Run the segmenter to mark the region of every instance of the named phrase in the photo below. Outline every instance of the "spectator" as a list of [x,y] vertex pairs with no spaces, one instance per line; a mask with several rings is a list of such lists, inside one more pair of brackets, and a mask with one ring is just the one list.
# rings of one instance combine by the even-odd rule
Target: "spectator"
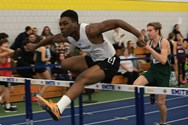
[[[51,36],[53,36],[53,32],[52,34],[51,30],[49,26],[45,26],[43,29],[43,30],[40,37],[42,38],[40,39],[44,39],[43,40]],[[51,48],[55,48],[55,45],[53,44],[52,43]]]
[[31,27],[30,26],[26,26],[25,29],[25,31],[21,33],[16,37],[15,41],[11,46],[10,48],[14,50],[20,49],[23,45],[23,44],[27,39],[30,34],[34,32],[33,31]]
[[36,43],[34,42],[39,42],[40,40],[41,39],[37,39],[36,35],[33,33],[32,33],[28,36],[28,40],[24,42]]
[[41,37],[46,37],[46,38],[50,36],[53,36],[53,32],[52,34],[51,30],[49,26],[45,26],[43,29],[42,34],[41,32]]
[[[72,80],[71,76],[68,75],[70,74],[69,71],[66,70],[61,68],[61,66],[55,66],[57,67],[53,67],[52,72],[53,75],[55,79],[60,80]],[[60,53],[57,61],[56,64],[60,64],[61,60],[64,60],[65,59],[65,55],[62,53]]]
[[[29,66],[33,66],[34,65],[33,56],[34,58],[34,53],[33,51],[29,51],[26,46],[28,46],[26,45],[30,42],[25,42],[23,46],[19,52],[18,53],[17,67]],[[21,77],[30,78],[37,78],[37,77],[33,69],[24,69],[20,70],[17,70],[17,72],[20,76],[21,74]]]
[[[135,47],[134,42],[133,43],[130,39],[128,42],[127,40],[127,47],[129,55],[131,58],[136,58],[134,51]],[[132,61],[135,68],[139,70],[140,69],[140,65],[139,60],[134,60]]]
[[181,68],[182,75],[182,79],[181,83],[183,84],[186,84],[187,82],[185,75],[185,68],[186,56],[185,49],[187,48],[187,44],[186,40],[185,42],[181,33],[177,33],[176,35],[177,39],[177,43],[175,44],[174,44],[176,49],[176,53],[174,54],[177,54],[177,59],[175,59],[175,62],[178,66],[178,74],[180,74],[180,66]]
[[175,24],[173,30],[174,35],[175,33],[175,39],[173,40],[177,41],[177,34],[180,33],[181,33],[179,29],[180,29],[180,25],[179,24]]
[[178,72],[177,69],[178,71],[177,67],[177,63],[175,63],[175,59],[174,55],[176,52],[176,48],[174,44],[176,44],[174,40],[175,39],[175,35],[172,31],[170,34],[169,32],[168,38],[169,44],[170,42],[171,56],[171,64],[175,73],[176,79],[175,83],[177,86],[178,82],[177,79],[178,81]]
[[[11,66],[11,60],[10,55],[14,53],[14,50],[10,49],[9,47],[9,43],[7,39],[0,39],[0,68],[10,68]],[[12,84],[9,82],[0,82],[0,85],[4,85],[5,87],[3,91],[1,96],[1,100],[4,99],[5,103],[4,110],[5,108],[5,112],[15,112],[17,111],[16,106],[11,105],[10,100],[11,87]],[[4,76],[11,77],[12,75],[12,71],[8,70],[1,70],[0,72],[0,76]]]
[[133,62],[131,60],[127,60],[132,58],[133,57],[129,55],[129,52],[127,48],[124,48],[123,51],[123,56],[120,56],[121,62],[120,60],[120,65],[118,73],[119,71],[123,76],[128,78],[128,84],[131,85],[132,85],[134,81],[138,78],[139,74],[137,69],[133,66]]
[[186,52],[186,56],[188,59],[188,54],[187,56],[188,52],[188,34],[187,32],[187,37],[183,40],[186,41],[187,45]]
[[[35,66],[45,65],[50,59],[51,57],[48,56],[50,55],[47,55],[46,47],[44,46],[42,46],[36,50],[34,55],[33,59],[35,63]],[[42,68],[37,68],[35,69],[35,73],[36,73],[39,79],[47,79],[51,80],[51,78],[52,80],[51,75],[49,71],[46,67]],[[42,86],[44,87],[40,87],[39,90],[39,94],[42,95],[45,90],[47,86]]]
[[142,29],[141,32],[142,33],[144,37],[144,41],[146,42],[150,39],[148,37],[145,29]]
[[134,50],[135,46],[134,45],[134,41],[133,43],[130,39],[128,42],[127,40],[127,47],[129,54],[134,55]]
[[[68,53],[66,48],[65,47],[64,43],[58,43],[60,44],[56,44],[55,48],[55,52],[52,52],[52,57],[50,62],[53,64],[61,64],[61,61],[65,59],[67,57],[67,53]],[[63,80],[71,80],[69,74],[70,73],[66,70],[61,68],[61,66],[55,66],[57,67],[52,67],[52,73],[54,77],[54,79]]]
[[8,34],[4,33],[0,33],[0,40],[3,39],[7,39],[9,37]]
[[188,32],[187,34],[187,38],[183,39],[188,42]]
[[[25,46],[28,42],[33,43],[37,42],[37,40],[40,41],[38,40],[40,39],[36,39],[36,37],[34,33],[30,33],[32,34],[29,34],[27,39],[23,41],[25,42],[22,43],[22,46],[23,47],[19,48],[19,50],[17,50],[14,54],[13,58],[14,60],[18,60],[18,56],[20,55],[18,55],[20,50],[21,50],[22,48],[22,52],[24,47],[23,46]],[[27,56],[26,58],[28,58]]]
[[40,39],[40,36],[38,34],[38,29],[35,27],[33,27],[33,34],[35,34],[36,38],[36,39]]
[[112,36],[113,36],[113,41],[114,41],[113,45],[115,49],[120,49],[124,48],[124,44],[122,38],[126,35],[121,33],[120,32],[120,28],[116,28],[116,30],[115,28]]

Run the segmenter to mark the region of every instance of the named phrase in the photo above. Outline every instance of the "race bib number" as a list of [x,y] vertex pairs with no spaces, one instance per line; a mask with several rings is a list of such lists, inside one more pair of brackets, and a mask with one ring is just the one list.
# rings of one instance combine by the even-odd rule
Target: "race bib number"
[[116,59],[116,57],[115,57],[108,58],[108,61],[106,61],[112,65],[114,65],[114,63]]

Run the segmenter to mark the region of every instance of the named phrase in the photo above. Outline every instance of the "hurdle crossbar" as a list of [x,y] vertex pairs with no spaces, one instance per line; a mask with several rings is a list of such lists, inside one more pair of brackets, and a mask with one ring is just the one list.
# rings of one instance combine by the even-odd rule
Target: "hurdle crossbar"
[[[137,125],[145,125],[144,108],[144,98],[143,98],[145,93],[150,94],[156,94],[171,95],[188,96],[188,88],[180,88],[160,87],[153,87],[145,86],[125,85],[115,84],[101,83],[95,83],[97,84],[87,86],[84,88],[92,89],[107,90],[116,91],[131,92],[135,92],[135,96],[136,110]],[[53,86],[70,87],[70,85],[74,83],[74,81],[68,81],[52,80],[34,79],[28,78],[8,77],[0,76],[0,81],[16,83],[22,83],[27,85],[25,85],[26,103],[26,124],[28,125],[32,125],[33,123],[32,109],[30,93],[30,84],[45,85],[49,86]],[[80,114],[79,119],[80,117],[80,125],[83,125],[83,117],[82,104],[80,101],[79,106],[81,109],[79,110]],[[75,123],[75,117],[73,113],[71,111],[72,125],[76,124]],[[71,108],[74,112],[74,102],[72,102],[71,104]],[[81,98],[78,100],[82,101],[82,97],[78,97]]]
[[[115,84],[101,83],[97,83],[95,84],[86,86],[85,88],[92,89],[107,90],[120,91],[129,92],[133,92],[135,91],[135,87],[142,88],[144,88],[145,93],[148,94],[158,94],[171,95],[188,96],[188,88],[181,88],[163,87],[157,87],[143,86],[129,85]],[[70,87],[70,83],[72,83],[75,81],[68,81],[52,80],[36,79],[24,78],[12,77],[8,77],[0,76],[0,81],[16,83],[25,83],[25,81],[26,79],[31,81],[31,84],[45,85],[50,86],[57,86],[66,87]]]

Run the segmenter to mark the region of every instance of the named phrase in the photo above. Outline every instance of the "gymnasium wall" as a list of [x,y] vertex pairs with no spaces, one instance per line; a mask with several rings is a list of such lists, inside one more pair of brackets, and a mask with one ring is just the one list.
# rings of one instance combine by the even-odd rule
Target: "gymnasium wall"
[[[147,27],[146,26],[148,22],[158,21],[162,23],[163,27],[162,32],[163,36],[167,37],[168,33],[172,31],[174,24],[180,23],[180,29],[186,38],[188,31],[188,2],[185,0],[179,0],[178,2],[171,0],[174,2],[161,2],[160,0],[156,1],[140,0],[54,0],[21,0],[1,0],[0,9],[0,32],[4,32],[8,33],[10,37],[9,39],[12,44],[15,38],[19,33],[24,31],[25,26],[29,25],[35,27],[39,28],[39,34],[40,34],[44,26],[48,25],[51,29],[54,34],[59,33],[59,27],[58,25],[59,17],[63,10],[69,9],[73,9],[77,11],[80,17],[80,22],[90,23],[104,21],[102,20],[118,18],[116,19],[122,19],[131,24],[140,30]],[[126,34],[125,40],[131,40],[135,41],[137,39],[132,35],[125,32]],[[104,34],[111,40],[111,36],[112,30]]]

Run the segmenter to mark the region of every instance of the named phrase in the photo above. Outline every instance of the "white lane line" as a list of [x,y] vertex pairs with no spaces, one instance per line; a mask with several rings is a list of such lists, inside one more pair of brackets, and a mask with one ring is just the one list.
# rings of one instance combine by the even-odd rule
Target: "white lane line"
[[[83,124],[86,125],[92,125],[104,123],[114,121],[121,120],[123,119],[110,119],[106,120],[95,122]],[[169,108],[168,111],[176,109],[188,107],[188,105],[181,105],[183,106],[172,107],[174,108]],[[145,113],[145,115],[148,115],[153,114],[159,112],[158,110],[154,111]],[[136,117],[136,115],[131,115],[129,116],[125,116],[124,118],[130,119],[128,118]],[[182,121],[180,119],[177,121]],[[166,123],[170,123],[172,122],[168,122]],[[184,120],[184,119],[183,118],[183,120]]]
[[[135,107],[135,105],[131,105],[127,106],[120,107],[109,109],[96,111],[90,112],[86,112],[86,114],[89,113],[91,114],[104,112],[111,111],[115,110],[128,108],[133,107]],[[47,118],[49,119],[35,120],[32,122],[36,123],[46,121],[52,120],[52,118]],[[181,96],[179,97],[171,98],[166,100],[166,101],[170,101],[179,99],[186,98],[184,95],[183,97]],[[20,122],[22,123],[11,124],[14,125],[21,125],[26,123],[24,122]],[[66,116],[61,117],[63,118],[69,118],[72,116],[68,115]],[[128,116],[128,118],[137,116],[135,115],[131,115],[133,116]],[[150,102],[145,102],[147,103],[143,103],[146,104],[150,104]],[[75,114],[75,116],[79,116],[79,114]]]
[[184,117],[184,118],[174,120],[166,122],[168,123],[172,123],[181,121],[188,120],[188,117]]

